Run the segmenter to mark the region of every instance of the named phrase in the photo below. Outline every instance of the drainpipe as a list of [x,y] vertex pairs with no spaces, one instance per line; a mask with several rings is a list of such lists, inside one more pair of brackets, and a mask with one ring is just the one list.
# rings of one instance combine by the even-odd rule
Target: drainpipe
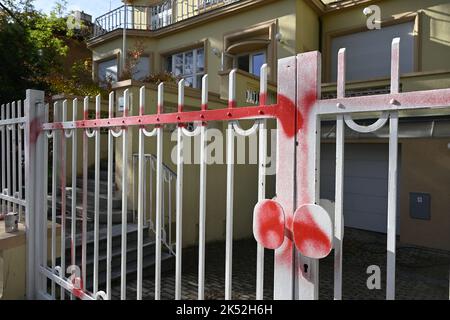
[[122,73],[123,73],[125,69],[126,57],[127,53],[126,48],[126,38],[127,20],[127,2],[125,2],[124,7],[124,20],[123,35],[122,54],[122,58],[121,69]]

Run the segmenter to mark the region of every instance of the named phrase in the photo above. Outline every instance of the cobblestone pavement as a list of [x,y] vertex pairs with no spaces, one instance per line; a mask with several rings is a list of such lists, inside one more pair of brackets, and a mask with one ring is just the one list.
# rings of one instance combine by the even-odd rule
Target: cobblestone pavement
[[[344,241],[343,276],[343,299],[385,299],[385,293],[386,235],[353,229],[346,229]],[[449,298],[449,286],[450,252],[426,249],[397,244],[396,299],[438,299],[445,300]],[[256,265],[256,244],[253,239],[234,241],[233,268],[233,298],[237,300],[255,299]],[[225,249],[224,243],[213,243],[206,245],[205,298],[219,300],[224,299],[224,279],[225,269],[224,265]],[[183,299],[197,299],[197,248],[183,249],[183,266],[182,295]],[[333,266],[334,260],[332,251],[330,256],[320,262],[320,299],[333,299]],[[273,281],[273,253],[266,249],[265,270],[265,299],[272,299]],[[369,290],[365,284],[369,275],[365,272],[370,265],[377,265],[381,268],[382,284],[381,290]],[[175,281],[174,270],[162,274],[161,299],[174,299]],[[143,299],[154,299],[154,288],[153,271],[146,274],[143,284]],[[130,278],[127,289],[127,299],[136,299],[136,281]],[[114,285],[113,298],[118,299],[120,295],[120,282]]]

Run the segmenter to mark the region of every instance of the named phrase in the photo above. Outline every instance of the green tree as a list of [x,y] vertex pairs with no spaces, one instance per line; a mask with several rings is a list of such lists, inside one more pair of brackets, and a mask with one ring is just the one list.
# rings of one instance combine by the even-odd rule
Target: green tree
[[[50,93],[55,90],[51,80],[57,75],[62,75],[64,60],[68,52],[67,39],[75,36],[74,31],[67,28],[67,13],[65,0],[56,2],[55,6],[50,14],[45,14],[35,9],[32,0],[0,0],[0,102],[3,103],[23,98],[26,88],[42,89]],[[91,89],[93,83],[88,83]]]

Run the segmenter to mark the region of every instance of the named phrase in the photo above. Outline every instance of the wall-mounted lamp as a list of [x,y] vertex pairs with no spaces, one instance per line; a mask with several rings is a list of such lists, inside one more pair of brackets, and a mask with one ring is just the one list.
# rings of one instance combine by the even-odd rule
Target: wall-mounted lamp
[[368,7],[367,7],[363,9],[363,13],[365,16],[369,16],[373,14],[373,12],[372,8]]
[[221,52],[220,50],[216,48],[212,48],[212,50],[213,54],[219,57],[221,56]]
[[275,38],[278,42],[282,42],[283,38],[282,34],[279,32],[277,34],[276,32]]
[[275,40],[281,44],[287,44],[286,40],[284,38],[283,34],[279,32],[277,34],[276,32],[275,39]]

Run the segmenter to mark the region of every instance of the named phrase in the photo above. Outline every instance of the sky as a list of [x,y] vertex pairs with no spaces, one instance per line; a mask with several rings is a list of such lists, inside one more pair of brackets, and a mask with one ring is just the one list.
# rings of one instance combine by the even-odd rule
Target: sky
[[[68,11],[76,10],[83,11],[88,14],[92,15],[94,19],[99,16],[110,11],[110,4],[112,9],[117,8],[123,4],[121,0],[68,0]],[[55,4],[55,0],[35,0],[34,4],[37,10],[41,10],[47,13],[51,11]]]

